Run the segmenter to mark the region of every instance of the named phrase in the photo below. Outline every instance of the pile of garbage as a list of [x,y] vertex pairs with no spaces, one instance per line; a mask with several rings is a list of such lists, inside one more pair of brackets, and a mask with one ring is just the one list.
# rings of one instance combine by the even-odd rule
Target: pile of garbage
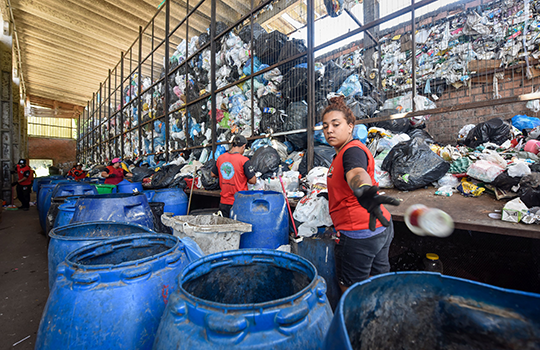
[[[435,95],[440,96],[448,84],[456,88],[467,85],[473,74],[482,73],[502,67],[508,67],[526,59],[527,64],[526,71],[527,77],[531,78],[532,60],[540,58],[539,42],[540,5],[535,1],[518,2],[496,1],[463,11],[456,11],[456,13],[418,30],[415,37],[416,42],[417,82],[422,85],[427,96]],[[386,91],[400,92],[412,89],[411,69],[412,65],[412,47],[411,32],[400,35],[388,34],[379,40],[381,44],[381,74],[382,84]]]

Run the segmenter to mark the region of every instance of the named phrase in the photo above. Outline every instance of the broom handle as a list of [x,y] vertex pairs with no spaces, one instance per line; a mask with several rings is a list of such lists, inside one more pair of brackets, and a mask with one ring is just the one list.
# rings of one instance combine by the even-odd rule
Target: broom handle
[[192,199],[193,188],[195,180],[195,176],[193,176],[192,179],[192,183],[190,193],[188,204],[187,213],[187,215],[189,215],[191,199]]
[[288,210],[291,220],[294,229],[295,235],[295,239],[298,235],[297,230],[292,213],[289,203],[281,176],[278,176],[278,177],[280,181],[283,192],[288,209]]

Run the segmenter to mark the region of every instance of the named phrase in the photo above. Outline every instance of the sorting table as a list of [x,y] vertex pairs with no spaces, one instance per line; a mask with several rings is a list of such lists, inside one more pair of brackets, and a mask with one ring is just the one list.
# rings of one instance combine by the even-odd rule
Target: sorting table
[[529,225],[521,223],[512,223],[490,218],[488,214],[498,210],[502,211],[505,204],[508,200],[503,200],[499,201],[489,194],[485,193],[478,197],[465,197],[458,193],[454,193],[451,197],[447,197],[435,195],[436,188],[431,187],[427,188],[404,192],[394,189],[381,189],[380,193],[404,200],[398,207],[387,205],[385,206],[389,211],[395,221],[403,221],[405,212],[407,208],[414,204],[423,204],[428,207],[441,209],[447,213],[453,218],[456,229],[476,231],[490,233],[540,239],[540,225],[533,224]]

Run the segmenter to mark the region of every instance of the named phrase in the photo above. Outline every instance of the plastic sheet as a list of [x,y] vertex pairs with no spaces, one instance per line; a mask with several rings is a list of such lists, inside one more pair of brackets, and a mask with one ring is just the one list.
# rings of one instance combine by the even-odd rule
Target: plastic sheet
[[486,160],[478,160],[469,167],[466,174],[478,180],[489,183],[495,180],[495,178],[505,170],[504,168],[497,164]]
[[395,187],[405,191],[417,189],[437,181],[444,176],[450,167],[449,163],[445,161],[431,150],[426,142],[420,138],[414,138],[409,141],[400,143],[392,148],[392,149],[385,159],[382,165],[382,170],[389,172]]

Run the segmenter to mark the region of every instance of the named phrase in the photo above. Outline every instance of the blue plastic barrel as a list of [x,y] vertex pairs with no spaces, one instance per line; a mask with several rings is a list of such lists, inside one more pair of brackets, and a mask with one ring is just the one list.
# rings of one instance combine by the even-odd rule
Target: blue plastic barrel
[[74,224],[70,224],[66,226],[60,226],[53,229],[49,232],[50,240],[48,250],[49,291],[51,290],[56,279],[56,270],[58,265],[63,262],[67,255],[80,247],[106,240],[130,235],[140,233],[156,233],[148,228],[140,225],[126,223],[106,221],[101,221],[97,222],[90,222]]
[[476,282],[429,272],[400,272],[379,275],[355,284],[348,289],[341,299],[326,337],[323,349],[488,349],[540,349],[540,295],[500,288]]
[[33,190],[37,195],[39,191],[39,186],[42,184],[46,184],[51,182],[53,180],[57,180],[66,179],[62,176],[58,175],[53,175],[55,176],[48,176],[35,178],[33,182]]
[[109,240],[80,248],[68,255],[63,263],[58,266],[58,277],[49,295],[39,326],[35,349],[151,349],[160,320],[170,295],[176,288],[175,278],[190,261],[186,252],[186,246],[176,237],[170,235],[150,234],[141,234]]
[[187,215],[188,197],[182,189],[178,188],[168,188],[166,189],[152,190],[148,191],[144,191],[148,198],[150,202],[162,202],[165,204],[164,208],[164,212],[172,213],[176,216],[181,215]]
[[142,183],[140,182],[130,182],[124,179],[124,180],[117,184],[117,189],[118,193],[142,193],[143,191]]
[[315,267],[306,260],[296,255],[279,251],[260,249],[248,249],[223,252],[209,255],[192,263],[184,269],[179,277],[176,291],[172,294],[156,335],[154,350],[181,349],[320,349],[332,317],[332,313],[325,293],[326,289],[325,280],[318,276]]
[[72,201],[70,201],[66,200],[64,203],[59,206],[59,210],[54,222],[53,228],[64,226],[70,224],[71,220],[72,219],[75,212],[76,204],[76,199]]
[[[320,234],[310,237],[304,237],[302,241],[297,244],[297,254],[305,258],[313,264],[317,270],[319,275],[324,278],[327,284],[327,291],[326,293],[333,311],[335,310],[341,297],[341,291],[337,277],[336,271],[334,250],[335,244],[335,240],[329,235]],[[334,232],[332,229],[330,232]]]
[[71,223],[98,221],[113,221],[133,223],[142,225],[152,229],[154,228],[153,221],[153,215],[146,196],[142,194],[115,193],[115,194],[90,195],[79,198],[76,204],[76,208]]
[[274,249],[289,243],[289,224],[288,211],[283,194],[272,191],[240,191],[235,194],[235,201],[230,214],[230,218],[243,222],[248,223],[252,225],[252,232],[242,234],[240,241],[240,248],[265,248]]
[[66,183],[62,182],[57,184],[52,193],[52,197],[58,197],[80,195],[85,195],[98,194],[96,187],[90,184],[85,183],[73,182]]
[[41,179],[37,181],[37,186],[36,197],[37,201],[36,206],[39,212],[40,210],[40,206],[41,204],[39,198],[40,200],[40,191],[42,186],[47,185],[54,184],[58,183],[62,181],[68,181],[64,179],[59,179],[51,177],[47,177],[49,178],[41,178]]
[[46,219],[51,203],[52,193],[58,182],[64,182],[61,180],[52,180],[49,184],[45,184],[40,186],[40,190],[39,194],[37,198],[38,203],[39,219],[41,228],[45,231],[46,229]]

